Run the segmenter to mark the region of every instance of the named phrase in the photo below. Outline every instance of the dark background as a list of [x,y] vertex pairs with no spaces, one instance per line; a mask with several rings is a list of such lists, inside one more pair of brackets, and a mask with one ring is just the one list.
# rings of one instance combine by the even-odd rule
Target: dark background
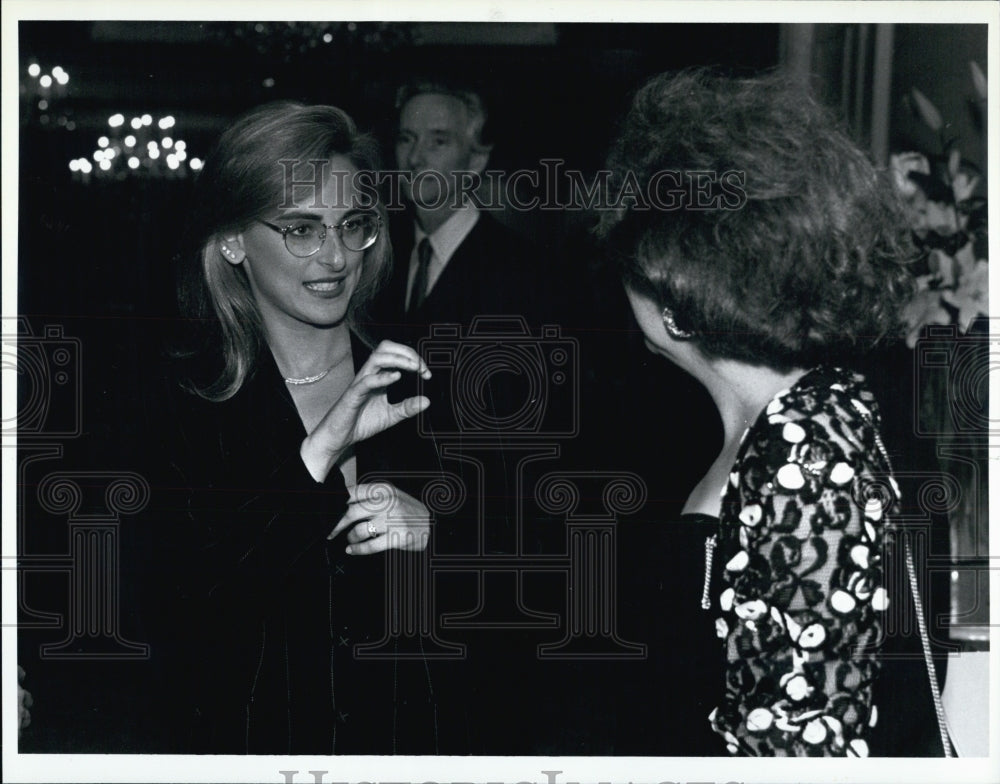
[[[486,134],[495,144],[490,168],[537,168],[542,158],[558,158],[588,174],[598,168],[631,94],[646,78],[665,69],[714,64],[744,74],[780,64],[782,32],[780,25],[360,23],[260,23],[109,22],[20,22],[20,98],[18,310],[36,337],[49,325],[61,325],[64,335],[80,340],[73,378],[81,393],[78,436],[36,440],[61,446],[61,454],[28,467],[22,475],[21,553],[58,554],[67,552],[66,518],[39,509],[35,490],[47,470],[132,470],[156,444],[143,442],[132,427],[141,409],[138,369],[155,362],[175,321],[173,269],[193,176],[128,175],[120,179],[73,175],[68,161],[91,156],[114,113],[176,117],[171,137],[185,139],[189,157],[205,157],[218,133],[241,112],[266,101],[286,98],[339,105],[379,138],[391,163],[395,89],[415,72],[457,76],[481,89],[491,110]],[[646,351],[616,279],[600,266],[583,213],[550,213],[542,215],[499,215],[546,249],[553,273],[566,281],[566,300],[558,306],[563,334],[580,340],[584,377],[600,394],[586,400],[579,461],[641,474],[651,490],[646,517],[670,519],[713,457],[721,434],[713,409],[699,385]],[[19,634],[20,660],[35,698],[34,721],[21,742],[22,751],[127,751],[137,730],[128,721],[130,663],[79,660],[42,661],[38,646],[63,639],[64,628],[29,624]],[[23,592],[22,621],[36,611],[66,613],[67,577],[50,573],[29,575]],[[901,405],[892,414],[901,439],[908,434],[909,357],[904,350],[881,357],[880,382]],[[920,25],[899,26],[900,67],[906,79],[919,72],[925,39]],[[59,64],[71,77],[64,90],[42,92],[26,70],[35,61],[46,71]],[[893,102],[893,149],[919,141],[919,131]],[[939,57],[941,69],[920,86],[926,92],[949,91],[958,66]],[[609,753],[582,728],[579,753]],[[127,614],[122,615],[127,639],[142,639]],[[626,551],[643,558],[641,542]]]
[[[37,335],[51,323],[80,341],[81,434],[61,442],[63,455],[25,470],[22,553],[66,553],[66,516],[50,515],[37,505],[37,483],[49,470],[135,470],[154,443],[145,443],[135,429],[142,403],[138,370],[155,362],[175,317],[172,258],[177,252],[193,177],[126,175],[122,179],[73,176],[68,161],[92,156],[112,114],[136,115],[175,116],[171,137],[186,140],[188,156],[205,156],[218,133],[237,115],[262,102],[284,98],[339,105],[380,139],[391,164],[395,90],[414,71],[460,78],[482,90],[491,112],[486,134],[495,145],[490,168],[533,168],[546,157],[591,174],[599,165],[633,89],[660,70],[700,64],[723,64],[741,72],[774,66],[778,56],[777,26],[556,24],[552,25],[315,25],[195,23],[21,22],[20,29],[21,94],[19,224],[19,309]],[[565,278],[565,302],[553,303],[565,335],[580,339],[583,381],[603,391],[583,401],[587,433],[565,448],[580,465],[641,472],[651,489],[649,514],[673,515],[712,452],[717,434],[712,408],[697,384],[645,351],[616,279],[598,270],[584,214],[552,213],[502,216],[547,249],[548,262]],[[131,749],[143,732],[134,720],[134,677],[142,663],[40,658],[38,646],[64,638],[64,628],[27,625],[20,633],[20,659],[35,700],[33,724],[22,737],[21,750],[71,752]],[[560,735],[562,701],[575,700],[577,717],[586,716],[573,680],[550,693],[551,735],[538,741],[556,752],[611,753],[599,738],[610,717],[597,715]],[[21,620],[32,622],[36,611],[67,613],[66,574],[27,574]],[[71,77],[63,92],[43,94],[25,71],[35,61],[46,71],[59,64]],[[123,638],[142,642],[141,623],[122,596]],[[678,430],[678,413],[662,400],[666,388],[686,403],[680,420],[693,428],[691,435]],[[528,644],[553,640],[553,632]]]
[[[386,144],[386,162],[391,163],[395,89],[416,71],[457,77],[482,89],[491,111],[487,135],[496,142],[491,168],[537,168],[542,158],[562,158],[568,167],[591,171],[599,166],[614,128],[634,89],[648,76],[666,69],[721,62],[746,71],[777,64],[777,26],[564,24],[560,25],[359,25],[352,32],[344,25],[290,27],[282,23],[263,23],[259,33],[252,23],[21,22],[20,63],[38,62],[45,70],[60,64],[72,77],[61,98],[49,98],[47,111],[39,110],[35,91],[21,93],[21,236],[41,236],[63,256],[88,256],[54,269],[48,248],[25,246],[21,258],[20,312],[124,315],[168,312],[173,299],[166,264],[173,251],[191,178],[162,180],[132,176],[123,181],[85,185],[72,179],[67,163],[78,156],[90,158],[111,114],[176,116],[173,136],[187,141],[189,155],[204,157],[218,133],[238,114],[268,100],[287,99],[339,105]],[[71,132],[58,122],[62,115],[75,125]],[[47,284],[51,273],[59,275],[59,287]],[[323,44],[324,30],[335,39]],[[34,256],[39,250],[49,266]]]

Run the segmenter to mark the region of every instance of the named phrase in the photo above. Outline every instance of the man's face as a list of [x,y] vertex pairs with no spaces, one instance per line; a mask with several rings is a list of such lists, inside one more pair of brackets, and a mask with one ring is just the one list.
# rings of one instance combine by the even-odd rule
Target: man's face
[[484,153],[474,151],[469,131],[469,120],[466,108],[456,97],[438,94],[421,94],[412,98],[402,107],[396,144],[396,158],[399,169],[409,173],[409,177],[403,179],[403,195],[418,205],[431,209],[442,206],[452,197],[455,187],[454,172],[469,171],[483,172],[488,156]]

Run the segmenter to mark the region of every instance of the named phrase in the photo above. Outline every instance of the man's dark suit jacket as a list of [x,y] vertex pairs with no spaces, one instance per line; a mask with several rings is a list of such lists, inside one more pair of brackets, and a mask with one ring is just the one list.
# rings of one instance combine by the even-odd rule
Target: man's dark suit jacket
[[[483,361],[463,362],[470,355],[452,351],[455,362],[449,363],[435,347],[477,347],[482,344],[528,342],[540,335],[540,326],[557,323],[543,257],[528,242],[496,221],[488,212],[481,212],[478,221],[451,257],[422,304],[415,312],[406,312],[407,281],[414,239],[413,217],[408,213],[397,214],[390,227],[394,259],[393,276],[369,311],[371,316],[366,325],[371,337],[406,343],[422,352],[435,376],[419,390],[431,399],[431,407],[420,421],[423,432],[432,434],[437,445],[461,450],[469,443],[493,442],[497,464],[486,466],[480,470],[508,474],[511,467],[504,462],[504,451],[524,433],[513,433],[509,415],[525,406],[525,377],[520,368],[493,366],[489,356],[482,355]],[[484,512],[495,524],[489,523],[484,546],[492,552],[510,552],[514,536],[509,508],[501,497]],[[440,536],[438,544],[446,549],[452,544],[455,552],[467,552],[476,546],[475,529],[463,523],[448,536]],[[446,466],[473,486],[478,478],[467,463],[460,461]],[[479,426],[468,429],[457,412],[462,405],[477,412]],[[473,387],[482,397],[458,399]],[[488,333],[483,333],[484,319],[489,319]],[[442,338],[442,327],[450,331]],[[499,490],[496,496],[510,494]]]
[[[396,214],[390,228],[394,259],[393,276],[369,311],[368,332],[373,338],[394,340],[418,348],[430,365],[435,377],[420,390],[431,399],[431,408],[423,415],[422,428],[431,435],[439,451],[441,469],[460,476],[467,500],[454,514],[436,516],[433,546],[438,553],[462,555],[481,550],[496,555],[513,555],[517,528],[520,524],[528,541],[538,526],[532,519],[515,520],[515,467],[520,456],[518,441],[503,424],[505,414],[524,404],[524,379],[507,369],[482,373],[483,429],[467,431],[457,424],[454,402],[466,385],[457,381],[469,368],[460,361],[450,368],[435,358],[433,330],[448,324],[453,338],[443,338],[443,344],[469,346],[478,342],[470,333],[477,318],[491,317],[492,333],[503,332],[500,319],[521,317],[529,336],[539,337],[541,326],[559,323],[547,278],[547,260],[532,245],[483,210],[473,228],[452,255],[419,309],[406,313],[408,276],[415,235],[412,214]],[[521,629],[447,629],[446,638],[468,645],[468,661],[453,664],[452,693],[462,693],[468,711],[470,744],[474,754],[529,754],[536,748],[532,722],[509,717],[529,715],[539,683],[535,647],[540,640]],[[488,611],[509,595],[512,582],[494,592],[494,586],[478,587],[474,573],[444,576],[437,582],[439,614],[474,611],[480,598]],[[468,460],[455,459],[455,452],[468,456]]]
[[428,335],[432,324],[457,323],[467,327],[475,317],[520,315],[526,318],[532,331],[536,331],[543,318],[550,324],[555,321],[546,272],[545,261],[537,250],[486,212],[481,212],[479,220],[451,257],[420,308],[411,314],[406,312],[407,284],[414,239],[414,224],[410,213],[404,213],[389,222],[394,261],[392,277],[370,310],[370,330],[373,336],[415,344],[419,339]]

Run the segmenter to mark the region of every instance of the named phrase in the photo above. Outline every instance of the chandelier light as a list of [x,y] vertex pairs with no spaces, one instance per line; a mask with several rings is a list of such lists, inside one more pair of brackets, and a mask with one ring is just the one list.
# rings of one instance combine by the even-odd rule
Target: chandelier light
[[148,113],[132,116],[127,120],[125,114],[119,112],[110,116],[107,122],[108,130],[96,140],[96,147],[90,157],[79,157],[68,162],[74,180],[87,183],[97,180],[122,180],[130,178],[182,179],[201,169],[202,161],[196,157],[189,157],[186,141],[177,137],[175,116],[167,115],[157,119]]

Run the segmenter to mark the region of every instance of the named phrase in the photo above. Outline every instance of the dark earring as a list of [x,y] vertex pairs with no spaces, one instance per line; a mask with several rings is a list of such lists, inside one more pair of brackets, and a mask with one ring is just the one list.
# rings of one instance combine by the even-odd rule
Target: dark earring
[[679,328],[675,320],[673,312],[668,307],[664,307],[662,314],[662,319],[667,332],[674,340],[683,340],[690,339],[694,333]]

